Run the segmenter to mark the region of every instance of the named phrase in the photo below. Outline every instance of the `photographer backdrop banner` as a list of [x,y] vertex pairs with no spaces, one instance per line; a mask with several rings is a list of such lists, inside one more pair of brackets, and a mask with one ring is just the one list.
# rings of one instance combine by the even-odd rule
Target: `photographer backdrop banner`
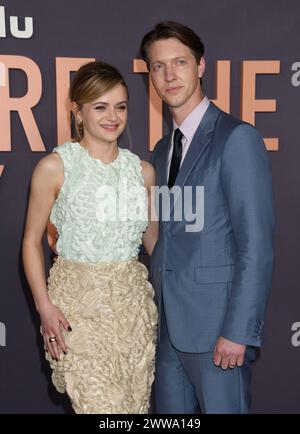
[[[204,87],[207,96],[223,109],[257,126],[265,139],[272,164],[277,212],[276,259],[272,290],[267,312],[264,345],[259,358],[254,367],[252,387],[253,398],[252,409],[254,413],[300,413],[300,294],[299,257],[300,235],[298,227],[300,216],[299,190],[300,180],[300,123],[299,118],[300,84],[300,4],[298,0],[167,0],[163,1],[117,0],[112,2],[91,0],[79,1],[0,0],[0,283],[0,413],[60,413],[71,412],[68,400],[57,393],[49,381],[50,369],[44,360],[38,319],[23,271],[20,252],[31,174],[39,159],[70,136],[69,108],[67,102],[67,90],[71,74],[82,64],[93,59],[101,59],[118,67],[125,76],[130,92],[129,122],[131,133],[123,136],[121,146],[129,147],[143,159],[148,159],[154,144],[170,126],[170,114],[164,109],[149,82],[145,64],[141,61],[138,50],[141,37],[156,23],[163,20],[176,20],[190,26],[200,35],[206,47],[206,68]],[[50,252],[45,241],[47,265],[50,266]]]

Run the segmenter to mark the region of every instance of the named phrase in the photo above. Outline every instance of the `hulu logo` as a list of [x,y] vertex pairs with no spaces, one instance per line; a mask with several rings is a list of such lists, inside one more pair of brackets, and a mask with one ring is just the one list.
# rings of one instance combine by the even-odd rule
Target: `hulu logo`
[[33,17],[24,17],[24,29],[20,30],[19,21],[19,17],[15,16],[11,16],[6,18],[6,12],[4,6],[0,6],[0,38],[6,38],[7,36],[6,22],[9,17],[9,25],[10,33],[13,37],[23,39],[30,39],[33,34]]

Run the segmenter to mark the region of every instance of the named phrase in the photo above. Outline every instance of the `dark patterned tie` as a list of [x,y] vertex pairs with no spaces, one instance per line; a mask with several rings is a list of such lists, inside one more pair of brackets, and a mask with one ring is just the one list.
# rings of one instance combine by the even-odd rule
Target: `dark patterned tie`
[[174,133],[173,148],[173,152],[171,162],[169,175],[168,186],[169,188],[173,187],[174,184],[179,170],[182,156],[182,137],[183,135],[179,128],[177,128]]

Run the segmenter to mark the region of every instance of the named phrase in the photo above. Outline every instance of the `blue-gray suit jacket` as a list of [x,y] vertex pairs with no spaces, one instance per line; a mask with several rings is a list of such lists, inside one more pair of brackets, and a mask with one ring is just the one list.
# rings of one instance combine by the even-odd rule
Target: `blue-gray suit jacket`
[[[157,305],[161,314],[162,293],[170,340],[179,351],[197,353],[213,351],[217,338],[221,336],[238,343],[260,347],[266,303],[271,283],[273,260],[273,242],[274,216],[272,186],[269,159],[261,136],[254,127],[230,116],[211,103],[198,127],[178,174],[175,186],[204,186],[204,226],[200,232],[186,232],[186,226],[191,221],[175,221],[172,206],[170,221],[162,221],[162,213],[160,208],[159,238],[151,258],[150,277],[155,289]],[[162,186],[167,184],[167,160],[170,144],[171,133],[160,140],[153,151],[152,162],[156,171],[156,185]]]

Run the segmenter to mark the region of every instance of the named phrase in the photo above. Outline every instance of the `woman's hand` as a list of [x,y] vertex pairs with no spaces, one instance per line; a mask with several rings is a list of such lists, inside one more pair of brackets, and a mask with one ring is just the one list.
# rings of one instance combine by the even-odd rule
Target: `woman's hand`
[[66,355],[67,351],[67,348],[61,333],[61,325],[68,331],[72,330],[69,323],[60,309],[50,302],[49,302],[40,309],[39,310],[41,321],[41,330],[44,340],[44,346],[47,351],[51,354],[52,358],[58,360],[60,356],[62,350]]

